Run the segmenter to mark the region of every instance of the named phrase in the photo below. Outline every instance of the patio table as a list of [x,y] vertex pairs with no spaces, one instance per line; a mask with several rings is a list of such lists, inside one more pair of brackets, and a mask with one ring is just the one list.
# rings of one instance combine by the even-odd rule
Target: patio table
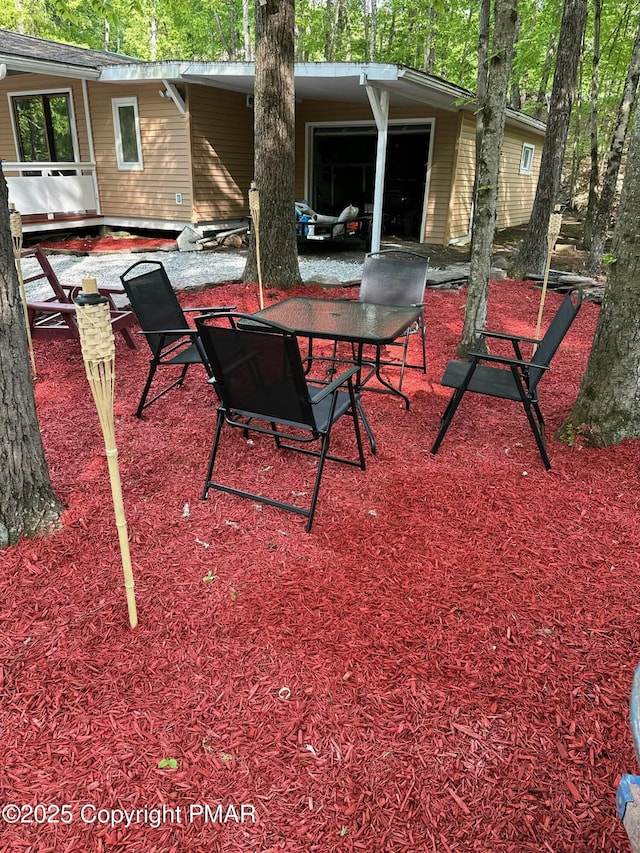
[[[364,362],[372,369],[362,382],[361,369],[356,376],[356,390],[360,391],[372,375],[391,393],[401,397],[409,410],[409,397],[383,378],[380,374],[380,364],[363,361],[363,349],[365,345],[382,345],[391,343],[417,320],[421,311],[420,307],[393,306],[333,299],[302,297],[292,297],[255,312],[254,316],[276,322],[303,337],[353,343],[356,347],[355,363],[361,368]],[[374,453],[375,441],[366,417],[360,407],[360,413]]]

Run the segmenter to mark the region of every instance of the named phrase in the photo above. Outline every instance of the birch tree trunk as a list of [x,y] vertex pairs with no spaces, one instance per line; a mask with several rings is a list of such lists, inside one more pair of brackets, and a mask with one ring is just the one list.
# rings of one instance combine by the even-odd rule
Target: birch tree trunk
[[516,268],[523,277],[529,274],[542,274],[546,260],[548,224],[557,200],[560,187],[562,168],[575,90],[587,13],[587,0],[565,0],[557,52],[555,73],[545,140],[543,148],[539,178],[533,207],[526,233],[515,264]]
[[587,266],[589,271],[596,273],[600,271],[613,203],[615,196],[620,165],[629,124],[631,111],[636,94],[640,77],[640,24],[636,36],[624,88],[612,137],[605,174],[592,228]]
[[58,524],[62,506],[53,492],[37,419],[24,317],[10,234],[7,189],[4,177],[0,174],[0,548],[16,543],[20,537],[31,537],[45,533]]
[[253,57],[252,50],[250,28],[250,13],[249,0],[242,0],[243,39],[244,51],[244,57],[245,61],[251,61]]
[[582,434],[595,446],[606,446],[620,442],[626,438],[640,438],[640,290],[637,285],[640,278],[640,235],[637,224],[640,216],[640,110],[637,103],[612,251],[616,260],[611,269],[586,371],[583,377],[579,394],[569,415],[559,434],[564,439]]
[[[301,281],[298,261],[295,216],[294,156],[295,132],[294,40],[294,0],[256,0],[255,11],[256,44],[255,53],[254,126],[254,174],[260,202],[260,242],[262,279],[265,284],[288,288]],[[245,281],[257,281],[258,271],[254,228],[243,277]]]
[[494,32],[488,63],[486,95],[480,110],[482,114],[482,137],[477,166],[474,213],[473,218],[470,272],[464,323],[461,341],[458,347],[458,355],[464,357],[473,344],[477,335],[476,329],[485,326],[487,306],[487,293],[495,224],[499,168],[504,132],[509,82],[517,21],[516,0],[495,0],[494,11]]

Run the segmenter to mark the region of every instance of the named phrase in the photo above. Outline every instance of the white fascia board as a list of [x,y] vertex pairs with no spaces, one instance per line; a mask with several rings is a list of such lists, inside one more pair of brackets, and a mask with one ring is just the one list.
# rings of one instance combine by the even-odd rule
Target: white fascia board
[[386,82],[399,79],[402,70],[400,66],[393,64],[371,63],[295,63],[295,77],[328,78],[359,77],[364,74],[370,82]]
[[189,66],[189,62],[165,62],[161,63],[150,63],[112,66],[102,67],[100,75],[100,82],[107,82],[156,81],[162,82],[164,80],[179,81],[182,75]]
[[62,63],[22,58],[6,54],[0,54],[0,63],[5,65],[9,70],[21,72],[90,80],[98,80],[101,75],[101,70]]
[[244,62],[200,62],[182,61],[180,62],[166,62],[125,65],[104,67],[100,76],[100,82],[162,81],[167,80],[175,82],[191,77],[213,77],[244,76],[253,78],[255,71],[254,63]]

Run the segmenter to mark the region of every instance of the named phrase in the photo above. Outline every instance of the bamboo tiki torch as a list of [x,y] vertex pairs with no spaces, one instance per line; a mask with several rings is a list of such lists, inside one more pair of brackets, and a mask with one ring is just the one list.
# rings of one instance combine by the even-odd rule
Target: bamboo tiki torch
[[[562,217],[562,213],[553,213],[550,218],[547,236],[547,255],[541,297],[534,338],[539,339],[544,305],[545,301],[551,261],[553,251],[561,229]],[[533,350],[534,354],[537,349],[536,344]]]
[[10,203],[9,208],[10,227],[11,233],[15,264],[19,281],[20,291],[24,314],[33,377],[35,380],[36,374],[36,367],[28,313],[27,301],[21,262],[21,254],[23,243],[23,234],[21,214],[16,209],[14,204]]
[[131,628],[135,628],[138,623],[126,520],[124,509],[115,438],[113,409],[115,373],[114,369],[115,345],[108,300],[98,293],[96,278],[84,278],[82,291],[76,299],[76,312],[83,357],[87,376],[97,410],[104,438],[123,569],[128,611]]
[[264,307],[263,289],[262,280],[261,266],[260,243],[260,208],[259,193],[255,181],[252,180],[249,191],[249,206],[255,232],[256,252],[259,292],[259,303],[261,311]]

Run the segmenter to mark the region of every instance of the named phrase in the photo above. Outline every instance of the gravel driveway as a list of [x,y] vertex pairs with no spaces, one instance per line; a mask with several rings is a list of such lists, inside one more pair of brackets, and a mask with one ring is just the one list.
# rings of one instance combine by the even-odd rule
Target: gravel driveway
[[[240,279],[245,265],[246,251],[222,251],[123,253],[104,253],[89,255],[50,254],[49,259],[60,281],[66,284],[76,284],[86,277],[95,277],[99,285],[120,284],[119,276],[130,266],[138,261],[151,260],[162,262],[173,285],[178,290],[201,286],[208,283],[223,283]],[[332,286],[361,278],[363,253],[359,256],[351,251],[348,255],[342,253],[305,256],[300,255],[300,270],[304,281],[311,281]],[[28,298],[35,300],[49,297],[51,292],[45,280],[26,285]],[[23,274],[25,278],[39,271],[39,265],[32,258],[24,258],[23,263]]]

